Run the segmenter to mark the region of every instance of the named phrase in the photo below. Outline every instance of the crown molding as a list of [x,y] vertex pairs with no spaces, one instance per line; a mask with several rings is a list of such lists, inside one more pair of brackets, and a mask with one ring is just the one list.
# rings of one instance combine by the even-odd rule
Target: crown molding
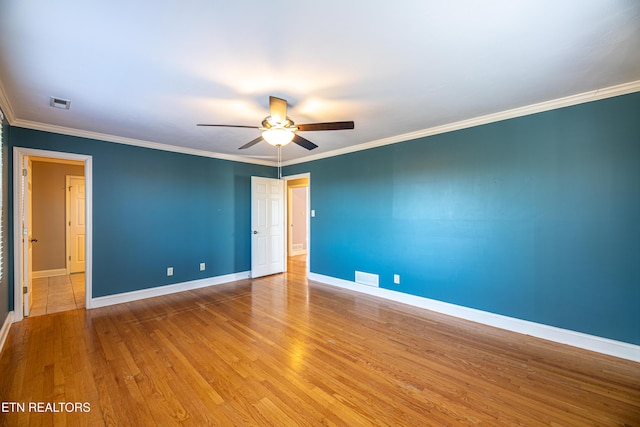
[[193,155],[245,163],[255,164],[269,166],[276,166],[274,162],[265,160],[249,158],[189,148],[124,137],[76,129],[20,119],[15,119],[11,126],[43,131],[54,133],[116,143],[141,147],[164,151]]
[[0,108],[4,117],[11,126],[15,120],[15,115],[12,108],[5,90],[4,86],[0,80]]
[[640,91],[640,80],[582,93],[561,98],[490,114],[430,128],[372,141],[365,143],[300,158],[283,162],[281,166],[286,166],[303,163],[383,146],[473,127],[538,113],[613,97],[633,93]]

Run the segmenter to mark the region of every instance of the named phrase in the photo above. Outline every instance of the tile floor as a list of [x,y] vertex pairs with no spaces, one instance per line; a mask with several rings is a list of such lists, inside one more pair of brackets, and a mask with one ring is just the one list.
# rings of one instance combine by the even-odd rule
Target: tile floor
[[69,275],[33,279],[33,303],[31,309],[30,316],[36,316],[53,313],[81,308],[85,307],[85,273],[78,273]]

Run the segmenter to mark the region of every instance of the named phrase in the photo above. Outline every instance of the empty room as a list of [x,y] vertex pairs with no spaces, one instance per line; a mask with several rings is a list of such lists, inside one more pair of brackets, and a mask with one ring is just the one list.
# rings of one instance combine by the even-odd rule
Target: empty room
[[277,2],[85,2],[77,0],[42,2],[0,0],[1,225],[0,230],[0,425],[431,426],[640,426],[640,2],[625,0],[513,1]]

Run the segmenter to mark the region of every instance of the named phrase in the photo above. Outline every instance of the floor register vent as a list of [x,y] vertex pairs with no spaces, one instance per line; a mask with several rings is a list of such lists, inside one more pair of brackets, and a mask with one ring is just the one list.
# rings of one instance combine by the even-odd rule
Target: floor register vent
[[379,276],[376,274],[367,273],[365,272],[355,271],[355,282],[359,284],[367,285],[368,286],[379,287]]

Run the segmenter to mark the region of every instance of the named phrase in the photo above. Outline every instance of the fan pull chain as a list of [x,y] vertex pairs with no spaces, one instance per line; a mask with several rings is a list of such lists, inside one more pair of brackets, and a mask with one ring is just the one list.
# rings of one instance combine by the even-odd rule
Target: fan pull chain
[[279,145],[277,146],[278,156],[278,179],[282,179],[281,160],[281,145]]

